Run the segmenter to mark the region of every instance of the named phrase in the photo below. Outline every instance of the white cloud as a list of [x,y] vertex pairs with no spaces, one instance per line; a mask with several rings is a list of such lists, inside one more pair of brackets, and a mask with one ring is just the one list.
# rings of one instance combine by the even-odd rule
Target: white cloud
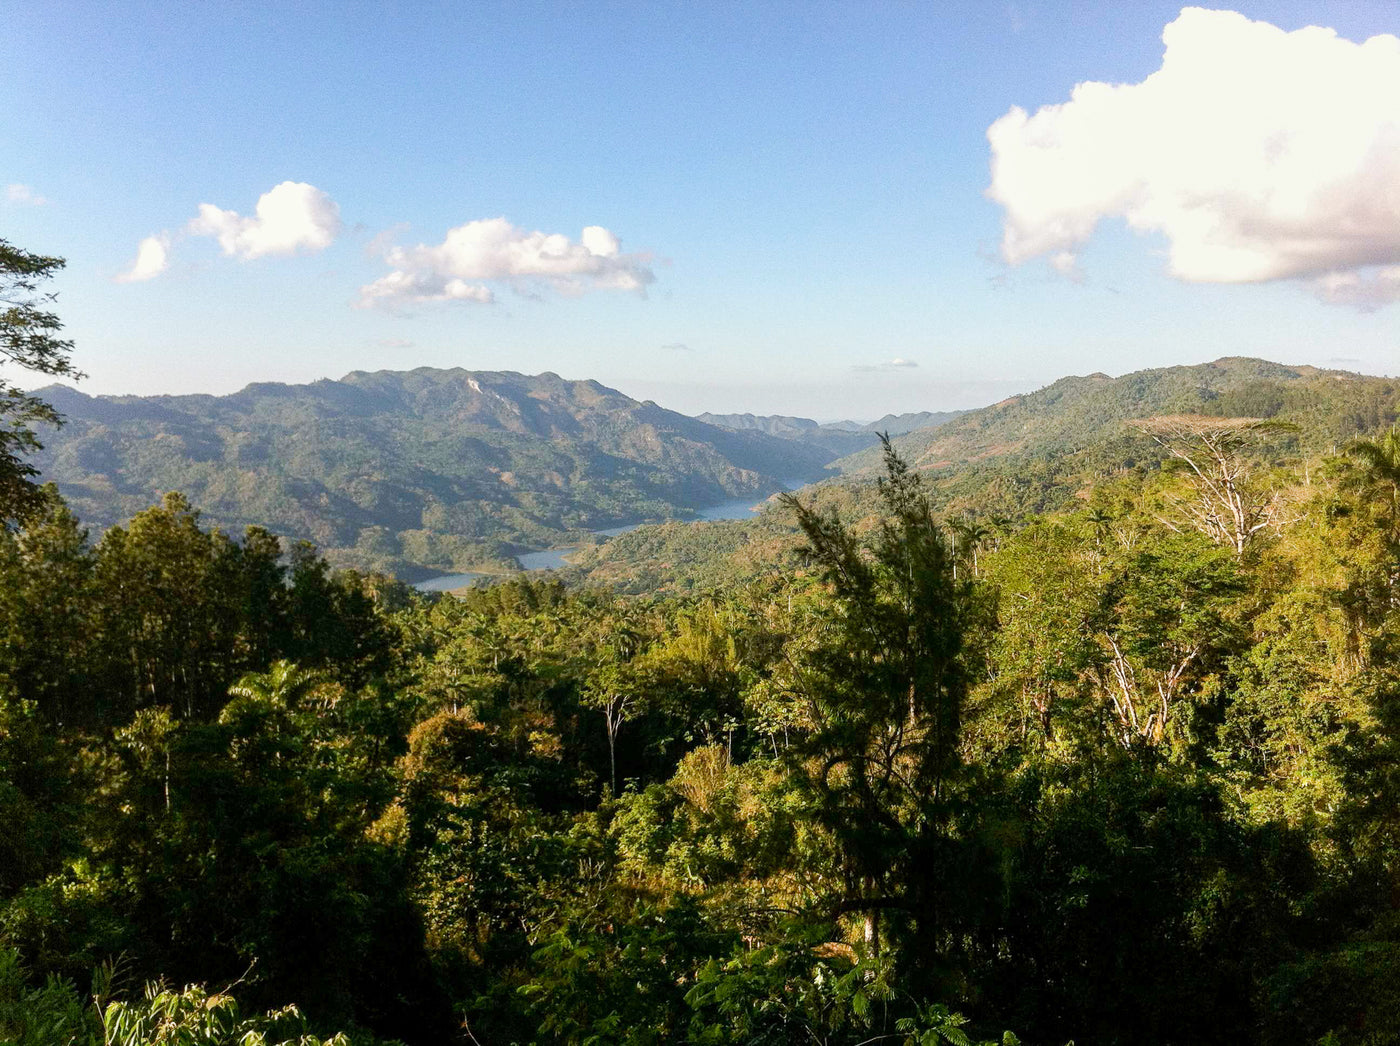
[[385,248],[382,256],[393,271],[361,288],[357,305],[395,307],[415,303],[456,300],[491,303],[495,293],[481,281],[502,282],[524,293],[545,286],[563,294],[579,294],[592,290],[605,289],[641,292],[655,279],[645,254],[622,254],[619,238],[600,226],[586,227],[576,243],[564,235],[525,231],[502,218],[471,221],[450,230],[441,245]]
[[34,192],[31,187],[18,183],[11,183],[6,186],[6,200],[10,203],[23,205],[40,206],[48,202],[46,198]]
[[126,283],[147,281],[161,274],[168,268],[169,258],[170,237],[166,232],[144,238],[138,246],[136,258],[128,269],[116,277],[116,282]]
[[249,218],[204,202],[199,205],[199,215],[188,224],[187,230],[191,235],[216,237],[225,255],[248,259],[271,255],[290,255],[302,250],[314,252],[330,246],[342,227],[338,205],[323,191],[307,183],[284,181],[260,197],[256,205],[256,216]]
[[1041,108],[1032,116],[1015,107],[989,127],[992,180],[986,195],[1004,208],[1002,254],[1011,265],[1047,255],[1056,271],[1077,278],[1077,254],[1102,218],[1121,217],[1136,231],[1163,234],[1168,244],[1170,273],[1187,281],[1241,283],[1293,278],[1313,278],[1324,300],[1374,307],[1399,297],[1395,267],[1365,277],[1356,270],[1400,263],[1400,37],[1381,34],[1359,45],[1317,26],[1291,32],[1230,12],[1188,8],[1163,31],[1165,50],[1161,68],[1139,84],[1080,83],[1068,102]]
[[897,357],[889,362],[888,366],[893,369],[918,368],[918,362],[902,358]]
[[691,346],[685,343],[677,342],[660,345],[660,349],[668,351],[687,352],[693,351]]

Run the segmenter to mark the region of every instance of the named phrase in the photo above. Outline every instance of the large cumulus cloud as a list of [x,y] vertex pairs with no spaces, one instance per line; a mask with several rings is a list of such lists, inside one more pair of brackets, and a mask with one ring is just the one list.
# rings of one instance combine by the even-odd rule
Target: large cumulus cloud
[[1400,38],[1385,34],[1357,44],[1316,26],[1289,33],[1233,12],[1187,8],[1165,29],[1162,67],[1138,84],[1081,83],[1065,103],[1043,107],[1033,115],[1015,107],[990,127],[992,181],[987,195],[1004,208],[1002,254],[1012,265],[1043,255],[1063,274],[1077,273],[1077,254],[1103,218],[1122,217],[1132,229],[1166,237],[1171,274],[1188,281],[1239,283],[1306,277],[1325,300],[1367,307],[1400,299]]
[[188,224],[187,231],[193,235],[211,236],[217,239],[224,254],[249,259],[272,255],[289,255],[302,251],[315,252],[329,246],[340,232],[342,225],[338,206],[325,192],[307,183],[284,181],[262,195],[257,202],[254,215],[247,216],[206,203],[200,204],[198,216]]
[[567,294],[579,294],[589,290],[606,289],[641,292],[655,279],[646,254],[622,254],[619,238],[600,225],[584,228],[577,242],[564,235],[524,230],[501,217],[471,221],[450,230],[441,244],[387,248],[383,258],[393,271],[361,288],[357,305],[397,307],[424,302],[455,301],[489,303],[495,300],[489,283],[498,282],[529,293],[542,286]]
[[165,230],[147,237],[139,243],[135,260],[115,278],[117,282],[132,283],[153,279],[168,270],[173,244],[182,236],[211,237],[217,240],[224,255],[249,260],[267,256],[280,256],[317,252],[329,246],[342,231],[339,207],[327,193],[306,182],[283,181],[259,197],[253,215],[245,215],[207,203],[200,203],[197,215],[175,234]]

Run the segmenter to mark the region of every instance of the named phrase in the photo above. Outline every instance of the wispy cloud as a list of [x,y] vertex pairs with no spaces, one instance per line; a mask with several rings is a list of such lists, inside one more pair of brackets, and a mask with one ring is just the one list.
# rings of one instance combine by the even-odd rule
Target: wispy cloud
[[904,369],[916,368],[920,365],[915,361],[901,357],[897,357],[888,361],[878,364],[859,364],[850,366],[852,371],[864,373],[886,372]]
[[660,348],[665,351],[688,352],[693,351],[692,347],[686,343],[676,342],[661,345]]
[[38,194],[28,185],[17,183],[12,183],[7,185],[5,194],[7,202],[18,205],[41,206],[49,202],[46,198]]
[[1047,256],[1056,272],[1079,280],[1078,253],[1103,218],[1121,217],[1137,232],[1162,234],[1168,243],[1171,274],[1188,282],[1245,283],[1294,278],[1310,280],[1323,300],[1372,308],[1400,298],[1400,146],[1400,39],[1386,34],[1358,44],[1317,26],[1289,32],[1233,12],[1186,8],[1163,32],[1165,51],[1160,69],[1138,84],[1080,83],[1067,102],[1043,107],[1033,115],[1015,107],[988,129],[993,176],[987,195],[1004,208],[1002,256],[1011,265]]
[[1316,292],[1321,299],[1329,303],[1351,305],[1363,311],[1372,311],[1400,299],[1400,266],[1388,266],[1370,271],[1331,272],[1319,278],[1315,283]]
[[383,256],[392,271],[360,289],[357,306],[397,308],[412,304],[459,301],[487,304],[495,301],[495,292],[489,284],[497,282],[525,295],[538,295],[545,289],[566,295],[577,295],[596,290],[619,290],[640,293],[655,279],[648,254],[622,254],[619,238],[602,226],[586,227],[576,242],[564,235],[524,230],[502,217],[471,221],[450,230],[441,244],[383,248]]

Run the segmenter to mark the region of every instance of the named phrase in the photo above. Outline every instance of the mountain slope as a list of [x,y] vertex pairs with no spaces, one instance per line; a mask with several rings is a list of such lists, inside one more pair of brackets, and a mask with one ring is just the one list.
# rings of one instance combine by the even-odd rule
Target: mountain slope
[[395,568],[450,568],[502,558],[517,547],[555,544],[582,530],[643,518],[676,518],[715,501],[778,490],[786,480],[820,478],[831,451],[757,432],[732,432],[624,395],[599,383],[542,375],[423,368],[408,372],[359,372],[306,385],[255,384],[229,396],[90,397],[60,385],[39,392],[68,418],[35,461],[86,521],[101,526],[119,522],[173,488],[183,491],[217,524],[234,530],[253,523],[322,545],[339,561]]
[[[1010,465],[1028,459],[1072,462],[1080,458],[1123,464],[1147,451],[1147,445],[1127,423],[1133,419],[1175,413],[1276,418],[1300,424],[1309,445],[1315,449],[1369,431],[1393,418],[1397,397],[1397,381],[1304,366],[1290,367],[1258,359],[1231,357],[1200,365],[1143,370],[1114,378],[1102,373],[1064,378],[1042,389],[964,414],[935,429],[919,430],[894,438],[894,447],[917,468],[949,471]],[[878,448],[851,455],[834,463],[845,474],[873,474],[881,467]]]

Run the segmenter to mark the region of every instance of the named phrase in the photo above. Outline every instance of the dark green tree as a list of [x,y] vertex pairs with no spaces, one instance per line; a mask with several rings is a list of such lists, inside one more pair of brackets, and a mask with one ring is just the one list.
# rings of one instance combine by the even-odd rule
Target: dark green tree
[[[64,259],[30,253],[0,238],[0,367],[11,365],[33,372],[76,379],[82,377],[70,361],[71,341],[57,337],[63,324],[47,307],[57,298],[53,292],[40,292],[39,287],[65,265]],[[11,523],[33,509],[39,502],[38,488],[32,479],[38,470],[21,459],[23,454],[42,448],[33,427],[37,423],[59,424],[61,419],[48,403],[19,389],[0,369],[0,524]]]
[[833,914],[861,913],[867,947],[881,951],[880,914],[892,911],[919,918],[918,882],[933,872],[948,809],[949,788],[959,772],[959,739],[966,678],[961,656],[963,635],[970,604],[968,586],[953,579],[952,559],[919,478],[885,440],[885,476],[878,485],[886,516],[868,545],[834,515],[821,514],[786,496],[807,540],[806,552],[831,590],[831,607],[817,645],[808,652],[792,683],[807,720],[808,738],[792,750],[795,771],[811,792],[817,815],[839,841],[845,889],[832,905]]
[[1358,485],[1379,495],[1387,504],[1387,510],[1392,530],[1400,520],[1400,428],[1392,424],[1388,431],[1375,440],[1361,439],[1353,441],[1346,449],[1348,454],[1359,461],[1362,467]]

